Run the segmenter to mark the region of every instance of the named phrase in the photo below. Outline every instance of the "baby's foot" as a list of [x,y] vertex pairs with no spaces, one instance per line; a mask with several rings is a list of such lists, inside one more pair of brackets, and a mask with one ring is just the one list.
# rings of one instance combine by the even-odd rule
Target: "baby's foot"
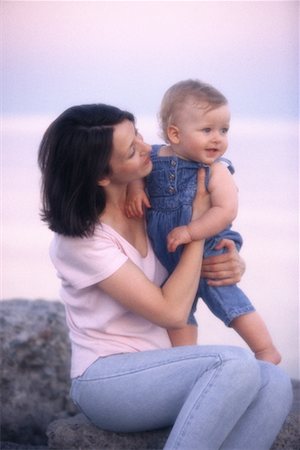
[[255,357],[260,360],[264,360],[265,361],[270,362],[277,365],[278,364],[281,362],[281,356],[277,349],[273,346],[271,347],[270,347],[261,351],[255,352]]

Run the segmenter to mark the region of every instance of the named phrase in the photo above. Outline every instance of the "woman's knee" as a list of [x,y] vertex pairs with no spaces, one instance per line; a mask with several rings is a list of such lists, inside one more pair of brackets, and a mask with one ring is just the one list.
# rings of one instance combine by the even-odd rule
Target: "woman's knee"
[[253,398],[259,390],[261,386],[261,377],[260,368],[257,361],[249,350],[238,347],[224,346],[225,347],[216,346],[213,350],[219,361],[217,364],[220,370],[219,373],[222,374],[221,378],[228,388],[234,390],[239,397],[245,395]]
[[267,391],[269,398],[270,403],[273,403],[274,407],[278,406],[280,410],[284,413],[288,414],[291,408],[293,400],[293,392],[290,377],[279,367],[270,363],[261,361],[259,363],[261,372],[262,382],[262,387]]
[[253,393],[257,392],[260,388],[261,384],[261,375],[259,366],[257,361],[251,352],[247,349],[237,348],[234,353],[234,356],[232,360],[232,369],[236,374],[238,379],[237,383],[237,387],[240,386],[240,388],[244,390],[251,389]]

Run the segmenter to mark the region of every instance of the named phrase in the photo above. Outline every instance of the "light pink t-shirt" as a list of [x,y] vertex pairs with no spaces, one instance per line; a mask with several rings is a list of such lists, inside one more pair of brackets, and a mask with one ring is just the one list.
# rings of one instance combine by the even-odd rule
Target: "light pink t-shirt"
[[[66,316],[72,347],[71,378],[81,375],[97,358],[113,354],[148,350],[172,347],[166,330],[152,323],[140,316],[126,309],[111,297],[102,291],[97,283],[107,278],[119,269],[129,258],[138,266],[153,283],[160,286],[168,274],[156,258],[148,240],[148,253],[145,258],[127,241],[109,226],[105,224],[98,224],[93,236],[88,238],[73,238],[56,234],[51,244],[50,251],[51,258],[61,282],[61,298],[65,304]],[[134,283],[134,279],[128,282]]]

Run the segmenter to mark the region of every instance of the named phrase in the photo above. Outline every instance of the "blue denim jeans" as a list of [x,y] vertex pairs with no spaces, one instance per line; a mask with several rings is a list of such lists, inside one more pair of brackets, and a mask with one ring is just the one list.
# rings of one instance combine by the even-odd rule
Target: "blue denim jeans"
[[114,355],[99,359],[88,368],[83,375],[72,381],[71,395],[75,403],[93,423],[103,429],[119,432],[134,432],[173,426],[164,449],[193,450],[268,450],[275,439],[290,409],[292,401],[292,393],[290,381],[287,375],[277,366],[254,359],[248,350],[235,347],[217,346],[185,346],[168,349]]

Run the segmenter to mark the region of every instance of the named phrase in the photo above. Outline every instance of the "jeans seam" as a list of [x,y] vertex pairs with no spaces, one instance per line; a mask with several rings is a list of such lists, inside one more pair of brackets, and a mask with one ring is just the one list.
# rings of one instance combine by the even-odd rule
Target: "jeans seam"
[[220,363],[219,365],[214,368],[211,376],[206,385],[202,390],[194,404],[188,416],[182,426],[181,430],[178,434],[178,436],[174,444],[174,450],[177,449],[181,450],[181,444],[182,440],[185,437],[187,428],[189,427],[192,421],[194,416],[193,415],[194,410],[198,409],[199,408],[199,404],[200,398],[202,402],[203,397],[208,391],[213,384],[216,378],[221,373],[224,363],[223,365],[224,362],[220,355],[218,355]]
[[207,358],[216,357],[222,359],[218,353],[211,353],[213,354],[199,355],[195,355],[179,357],[175,360],[173,359],[171,360],[161,361],[155,364],[142,366],[137,369],[133,369],[129,370],[113,375],[101,377],[85,379],[81,379],[81,377],[76,378],[76,382],[91,382],[95,381],[102,380],[117,378],[121,376],[128,375],[140,372],[146,370],[163,366],[165,365],[174,364],[181,361],[188,360],[203,358]]

